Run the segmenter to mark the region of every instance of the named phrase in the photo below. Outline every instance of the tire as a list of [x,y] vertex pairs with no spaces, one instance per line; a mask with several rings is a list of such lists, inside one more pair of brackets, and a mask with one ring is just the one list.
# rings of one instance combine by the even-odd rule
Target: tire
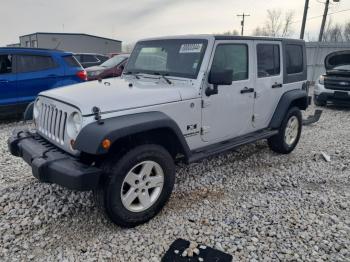
[[315,95],[314,98],[314,103],[316,106],[320,106],[320,107],[328,105],[327,104],[327,102],[326,101],[317,99]]
[[[287,154],[291,153],[297,145],[301,135],[302,125],[302,115],[299,108],[295,107],[290,108],[285,116],[279,129],[279,133],[273,136],[268,139],[268,144],[271,150],[278,153]],[[292,122],[297,123],[297,127],[293,128],[293,134],[289,126]],[[290,136],[286,135],[286,131],[287,132],[291,131]]]
[[[150,145],[137,146],[129,151],[121,157],[112,157],[106,160],[102,165],[106,178],[103,184],[98,190],[94,192],[97,206],[104,211],[108,218],[114,223],[122,227],[130,228],[145,223],[158,214],[165,205],[169,199],[175,182],[175,167],[173,159],[169,153],[162,147],[158,145]],[[161,179],[163,173],[163,183],[161,187]],[[152,189],[153,184],[159,186]],[[124,203],[122,199],[126,199]]]

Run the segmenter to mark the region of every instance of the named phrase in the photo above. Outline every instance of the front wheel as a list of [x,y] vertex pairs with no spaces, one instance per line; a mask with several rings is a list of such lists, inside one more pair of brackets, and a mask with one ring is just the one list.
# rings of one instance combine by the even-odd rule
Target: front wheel
[[268,139],[268,144],[270,148],[277,153],[288,154],[293,151],[297,144],[300,138],[302,127],[302,115],[299,108],[295,107],[291,107],[284,118],[280,127],[278,135],[273,136]]
[[97,201],[97,205],[104,210],[107,216],[116,224],[123,227],[133,227],[146,222],[155,216],[164,206],[170,197],[175,181],[175,171],[174,162],[171,156],[163,147],[156,145],[142,145],[131,150],[118,160],[112,157],[104,163],[103,168],[106,174],[107,178],[103,186],[94,193]]
[[318,99],[315,95],[314,97],[314,103],[317,107],[318,106],[322,107],[327,105],[327,102],[323,100]]

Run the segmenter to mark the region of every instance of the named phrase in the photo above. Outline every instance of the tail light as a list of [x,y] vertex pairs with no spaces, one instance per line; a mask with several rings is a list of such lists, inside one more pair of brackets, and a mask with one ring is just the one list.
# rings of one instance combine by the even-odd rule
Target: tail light
[[87,74],[85,70],[80,70],[82,71],[78,71],[76,74],[78,78],[79,77],[81,80],[86,81],[87,81]]

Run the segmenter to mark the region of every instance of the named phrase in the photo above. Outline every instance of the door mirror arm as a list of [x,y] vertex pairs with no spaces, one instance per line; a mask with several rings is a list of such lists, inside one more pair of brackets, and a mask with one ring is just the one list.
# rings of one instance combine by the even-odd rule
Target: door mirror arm
[[212,88],[208,86],[205,91],[206,96],[208,96],[208,97],[212,95],[218,94],[218,85],[214,84],[213,87],[214,88]]

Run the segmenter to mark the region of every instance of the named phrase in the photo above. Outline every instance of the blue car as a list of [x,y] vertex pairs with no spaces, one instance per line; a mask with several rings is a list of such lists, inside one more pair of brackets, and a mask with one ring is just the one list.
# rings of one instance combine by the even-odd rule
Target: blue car
[[74,57],[72,53],[55,50],[32,48],[0,48],[0,116],[12,115],[22,113],[28,104],[33,101],[40,92],[46,90],[82,82],[87,80],[86,72]]

